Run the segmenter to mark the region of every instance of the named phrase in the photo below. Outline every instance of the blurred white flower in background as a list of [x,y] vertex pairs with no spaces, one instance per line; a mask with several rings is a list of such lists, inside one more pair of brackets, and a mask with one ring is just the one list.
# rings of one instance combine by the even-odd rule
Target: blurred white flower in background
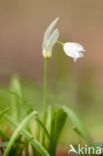
[[58,16],[48,27],[45,32],[44,35],[42,47],[42,53],[43,57],[48,58],[52,56],[52,50],[59,37],[59,32],[57,28],[55,28],[56,25],[59,19]]
[[84,56],[84,52],[86,51],[83,46],[79,43],[71,42],[66,42],[68,43],[64,43],[63,48],[66,55],[73,58],[75,62],[76,62],[78,58],[80,58]]

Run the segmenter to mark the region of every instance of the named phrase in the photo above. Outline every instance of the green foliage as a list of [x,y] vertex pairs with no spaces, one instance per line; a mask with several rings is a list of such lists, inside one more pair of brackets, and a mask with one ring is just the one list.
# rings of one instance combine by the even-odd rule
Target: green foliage
[[[31,133],[26,130],[27,129],[22,128],[21,133],[23,136],[23,137],[27,139],[28,143],[31,143],[32,147],[38,151],[39,154],[40,152],[41,156],[49,156],[49,154],[46,150],[42,145],[43,144],[38,143],[40,142],[38,141],[33,137]],[[12,117],[6,116],[5,116],[8,121],[11,122],[14,127],[16,127],[20,126],[20,125],[14,122],[11,118]]]
[[[46,107],[46,109],[44,113],[46,118],[45,119],[45,123],[44,121],[41,114],[40,116],[39,112],[37,117],[37,112],[33,111],[35,112],[29,111],[32,113],[29,113],[28,109],[32,111],[31,107],[25,99],[23,95],[20,83],[17,77],[13,77],[11,84],[10,90],[1,91],[1,94],[6,95],[4,96],[9,95],[9,98],[11,106],[9,105],[12,109],[8,108],[10,107],[3,109],[0,113],[0,117],[4,118],[12,124],[10,125],[16,128],[16,129],[10,137],[4,137],[5,135],[1,128],[0,133],[0,134],[4,140],[0,145],[4,152],[3,156],[15,155],[13,156],[21,155],[26,152],[26,155],[30,155],[31,152],[33,154],[31,155],[42,156],[55,156],[57,147],[61,133],[67,118],[68,116],[72,124],[74,129],[77,134],[84,139],[88,144],[92,144],[92,139],[80,120],[74,112],[69,108],[65,106],[61,106],[56,108],[50,106]],[[41,133],[43,130],[43,138],[44,142],[41,142]],[[39,130],[38,131],[37,137],[35,134],[35,129]],[[33,117],[35,117],[35,121],[31,119],[33,119]],[[33,126],[34,128],[34,133],[32,130]],[[9,114],[10,110],[11,111],[11,115]],[[32,147],[30,149],[29,145],[30,146]],[[20,111],[17,110],[21,109],[20,110]],[[24,113],[25,115],[22,114]],[[23,120],[21,119],[24,118]]]
[[15,141],[17,138],[20,132],[25,125],[36,115],[37,115],[37,112],[33,111],[35,112],[33,112],[26,117],[19,125],[13,134],[5,150],[4,155],[4,156],[8,156],[9,153],[12,147],[15,142]]
[[[6,96],[7,95],[9,96],[10,106],[6,108],[1,111],[0,113],[0,117],[4,118],[11,123],[11,125],[15,127],[16,129],[11,136],[12,137],[4,137],[5,135],[1,128],[0,133],[0,134],[4,140],[0,145],[4,152],[3,156],[7,156],[12,155],[14,156],[21,155],[26,152],[26,155],[30,155],[31,152],[33,154],[31,155],[42,156],[55,156],[56,152],[56,150],[62,130],[68,116],[71,121],[74,129],[77,134],[84,139],[88,144],[92,144],[92,140],[89,134],[77,116],[72,110],[65,106],[56,107],[46,106],[43,113],[44,113],[45,117],[45,123],[43,118],[42,117],[39,113],[37,117],[37,112],[32,112],[32,108],[31,107],[25,99],[18,77],[13,77],[12,82],[11,80],[10,90],[4,90],[0,92],[2,94]],[[41,132],[43,132],[43,142],[41,142]],[[46,96],[45,94],[46,98],[45,100],[47,106],[48,100],[47,102],[47,95]],[[37,129],[38,133],[36,136],[35,129]],[[34,116],[35,118],[35,123],[33,119],[33,118]],[[32,130],[33,126],[34,128],[34,133]],[[28,147],[31,146],[31,148]],[[11,116],[10,114],[11,111]]]
[[51,134],[50,132],[51,140],[49,146],[49,153],[52,155],[50,156],[54,156],[56,152],[56,149],[59,137],[64,126],[66,119],[67,116],[63,109],[59,108],[58,108],[53,111],[53,112],[51,124]]
[[11,81],[10,89],[10,93],[11,92],[15,94],[15,96],[11,94],[10,99],[10,101],[12,110],[11,114],[12,112],[14,119],[15,117],[15,121],[18,121],[16,122],[20,121],[20,117],[22,113],[20,113],[21,111],[21,106],[23,102],[22,98],[23,96],[21,86],[19,82],[19,80],[17,76],[14,76]]
[[73,128],[77,134],[81,137],[85,139],[85,142],[86,140],[88,144],[91,144],[92,143],[92,139],[88,132],[80,120],[74,112],[69,108],[65,106],[63,106],[63,109],[67,114],[73,126]]
[[10,109],[8,108],[6,108],[0,112],[0,118],[4,116],[2,115],[6,115],[4,114],[8,112],[7,111]]

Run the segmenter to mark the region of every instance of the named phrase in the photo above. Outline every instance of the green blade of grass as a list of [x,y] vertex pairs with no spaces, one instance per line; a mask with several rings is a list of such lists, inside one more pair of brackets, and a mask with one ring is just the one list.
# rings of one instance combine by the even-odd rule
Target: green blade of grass
[[[12,111],[13,117],[16,119],[14,120],[18,122],[19,120],[20,122],[20,118],[22,113],[20,113],[21,111],[20,107],[21,109],[21,105],[23,101],[21,100],[22,96],[23,96],[22,91],[21,85],[19,81],[19,79],[17,75],[14,75],[11,81],[10,87],[10,91],[16,93],[17,96],[12,96],[11,95],[10,100]],[[21,97],[21,98],[16,97],[18,96]]]
[[20,132],[23,128],[33,117],[37,115],[37,112],[35,111],[33,112],[26,117],[19,125],[16,129],[11,138],[8,144],[8,145],[5,150],[3,156],[8,156],[9,153],[12,147],[15,142],[15,141],[18,136]]
[[[20,96],[20,95],[18,95],[15,91],[10,91],[10,90],[2,90],[2,91],[0,91],[0,95],[2,95],[2,94],[6,96],[6,93],[7,95],[14,96],[15,99],[18,99],[19,101],[22,101],[21,105],[22,104],[23,107],[23,104],[25,104],[25,106],[26,106],[25,108],[29,112],[33,111],[33,109],[32,106],[30,105],[30,102],[27,99],[26,100],[24,96]],[[13,102],[13,101],[11,103]],[[28,107],[26,108],[26,107]]]
[[51,134],[50,135],[52,139],[49,145],[49,153],[53,156],[55,156],[56,152],[56,149],[59,137],[64,126],[66,119],[67,115],[64,111],[64,110],[60,108],[56,108],[58,109],[54,110],[52,118],[51,129]]
[[2,90],[2,92],[0,89],[0,95],[3,95],[1,94],[7,95],[5,94],[16,96],[14,97],[18,98],[27,104],[28,104],[27,100],[22,96],[18,95],[15,91],[6,90]]
[[39,118],[36,118],[36,120],[40,125],[44,131],[49,140],[51,139],[49,134],[46,128],[42,122]]
[[63,106],[63,109],[67,114],[70,120],[73,125],[73,127],[76,133],[80,136],[85,139],[85,142],[86,140],[88,144],[91,144],[92,143],[92,139],[90,135],[87,130],[82,123],[75,113],[69,108],[65,106]]
[[31,143],[34,148],[42,155],[40,156],[50,156],[50,155],[47,151],[42,145],[43,144],[40,144],[37,140],[32,137],[32,135],[26,130],[24,128],[22,132],[25,137],[30,139],[31,137]]
[[[34,148],[42,155],[40,156],[50,156],[50,155],[47,151],[42,145],[42,144],[39,143],[30,133],[31,132],[29,132],[25,129],[23,128],[21,131],[22,135],[27,139],[28,139],[31,144],[33,147]],[[10,116],[5,115],[5,118],[10,122],[11,122],[14,127],[17,127],[18,125],[18,124],[14,122]]]
[[0,112],[0,118],[4,116],[5,114],[5,112],[6,114],[9,109],[9,108],[10,107],[6,108]]
[[52,118],[52,108],[50,104],[47,108],[46,116],[45,125],[46,128],[49,134],[50,138],[49,140],[45,134],[44,141],[44,145],[48,150],[49,144],[50,143],[52,139],[50,135],[51,134],[51,130]]

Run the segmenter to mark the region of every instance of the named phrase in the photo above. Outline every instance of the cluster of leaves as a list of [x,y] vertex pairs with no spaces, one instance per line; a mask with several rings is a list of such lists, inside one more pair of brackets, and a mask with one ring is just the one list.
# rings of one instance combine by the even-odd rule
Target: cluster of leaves
[[8,93],[10,97],[10,102],[11,106],[0,111],[0,117],[3,121],[5,119],[11,125],[9,126],[8,127],[8,131],[12,129],[11,127],[15,127],[15,130],[12,130],[12,134],[10,137],[5,135],[6,131],[3,131],[1,127],[0,130],[0,137],[2,141],[1,140],[0,149],[1,155],[6,156],[11,156],[11,155],[15,156],[24,154],[27,155],[33,155],[40,156],[38,155],[45,156],[55,156],[56,154],[56,149],[60,135],[66,121],[67,117],[70,119],[73,125],[73,128],[77,134],[81,137],[89,144],[91,144],[92,140],[90,136],[86,130],[81,122],[72,110],[65,106],[61,106],[54,108],[50,107],[49,105],[46,112],[46,117],[45,124],[42,120],[42,117],[41,112],[38,112],[34,111],[28,103],[23,96],[22,90],[19,81],[17,77],[14,77],[12,80],[10,89],[7,91],[1,91],[1,94],[5,94],[5,97]]

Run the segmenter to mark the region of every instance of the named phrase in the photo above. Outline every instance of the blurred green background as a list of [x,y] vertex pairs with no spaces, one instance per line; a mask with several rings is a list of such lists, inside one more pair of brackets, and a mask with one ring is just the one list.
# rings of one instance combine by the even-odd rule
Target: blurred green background
[[[80,116],[89,130],[94,140],[99,141],[103,140],[103,127],[102,123],[103,117],[103,73],[103,29],[103,0],[85,0],[87,1],[79,0],[54,0],[51,1],[47,0],[6,0],[0,0],[0,83],[1,89],[9,87],[10,80],[13,74],[18,73],[21,77],[21,84],[23,88],[24,96],[33,104],[35,109],[40,109],[42,101],[42,85],[43,63],[43,59],[41,53],[41,47],[43,36],[43,34],[49,23],[57,17],[61,17],[58,26],[60,33],[60,39],[65,42],[68,41],[79,42],[84,45],[86,50],[85,57],[81,59],[74,63],[72,59],[67,57],[63,52],[60,46],[56,45],[53,52],[53,56],[50,60],[49,65],[49,75],[50,89],[49,100],[50,104],[64,104],[74,109],[76,113]],[[69,135],[70,131],[68,127],[65,127],[65,131],[67,132],[67,136],[64,136],[64,142],[69,142],[76,135]],[[0,109],[8,105],[8,101],[2,96],[0,96]]]

